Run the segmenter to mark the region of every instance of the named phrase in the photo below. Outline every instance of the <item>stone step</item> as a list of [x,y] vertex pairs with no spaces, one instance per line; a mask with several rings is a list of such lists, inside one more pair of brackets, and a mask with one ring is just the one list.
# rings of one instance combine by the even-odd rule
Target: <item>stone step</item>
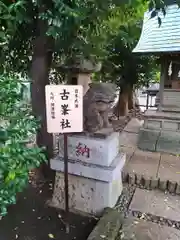
[[124,240],[136,239],[137,240],[179,240],[180,238],[180,231],[174,228],[166,226],[162,226],[158,224],[134,218],[127,218],[124,223],[121,230],[119,236],[115,239],[119,240],[123,239]]
[[169,194],[165,194],[159,191],[148,191],[137,188],[132,187],[125,185],[122,193],[114,209],[107,209],[95,228],[88,238],[88,240],[98,240],[102,239],[113,240],[178,240],[180,239],[180,213],[179,215],[180,207],[180,198]]
[[167,193],[167,194],[161,192],[157,190],[149,191],[142,189],[136,188],[132,197],[129,205],[128,214],[124,220],[121,228],[120,233],[116,239],[117,240],[123,239],[126,240],[134,239],[141,240],[150,240],[150,239],[154,240],[158,239],[159,240],[176,240],[180,239],[180,196],[173,196]]
[[137,147],[138,145],[138,148],[145,151],[160,152],[168,153],[172,155],[179,155],[180,153],[180,131],[173,131],[173,129],[169,130],[161,129],[153,129],[141,128],[139,133]]
[[[168,193],[164,193],[160,191],[156,190],[149,191],[144,189],[136,188],[135,192],[129,207],[129,211],[133,214],[131,215],[143,218],[148,220],[155,219],[156,222],[164,224],[171,226],[173,225],[178,229],[180,229],[180,197],[178,196],[174,196]],[[143,217],[141,217],[142,213]]]
[[172,120],[180,121],[180,113],[172,112],[167,112],[152,110],[147,110],[144,115],[145,118],[159,119],[163,119]]
[[[167,134],[165,140],[163,135],[154,130],[146,130],[138,135],[126,132],[123,132],[120,136],[122,139],[122,143],[126,146],[121,146],[120,151],[126,153],[126,163],[123,169],[123,181],[135,185],[142,186],[148,189],[158,188],[163,190],[167,190],[173,193],[180,194],[180,155],[165,153],[161,152],[157,152],[157,147],[164,147],[164,151],[172,151],[176,150],[176,146],[180,146],[177,141],[178,137],[174,133],[174,139],[170,139]],[[141,149],[136,148],[138,143],[138,145]],[[169,131],[167,132],[170,134],[172,133]]]
[[179,92],[180,93],[179,89],[164,89],[163,96],[163,105],[174,105],[179,106],[180,104],[180,96]]
[[165,105],[161,107],[161,110],[164,112],[171,112],[180,113],[180,107],[176,105],[166,105],[165,107]]
[[180,131],[180,113],[172,112],[154,111],[150,110],[152,111],[147,111],[144,116],[145,117],[144,122],[144,128],[149,129],[151,129],[160,130],[160,129],[172,131]]
[[176,240],[180,239],[180,197],[162,193],[162,192],[156,190],[154,191],[149,191],[142,189],[136,188],[129,207],[129,213],[126,219],[124,219],[118,238],[115,239],[119,240],[122,239],[127,240],[131,239],[146,240],[150,240],[150,239],[154,240],[158,239],[159,240]]

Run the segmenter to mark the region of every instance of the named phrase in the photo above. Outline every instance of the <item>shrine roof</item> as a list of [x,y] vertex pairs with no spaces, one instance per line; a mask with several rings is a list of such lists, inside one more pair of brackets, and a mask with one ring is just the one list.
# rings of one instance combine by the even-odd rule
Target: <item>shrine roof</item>
[[140,38],[138,43],[132,52],[137,53],[163,53],[180,52],[180,9],[178,5],[174,4],[169,6],[166,9],[166,14],[164,17],[163,13],[159,13],[159,17],[160,17],[162,22],[160,26],[159,25],[157,17],[151,18],[151,12],[149,12],[149,11],[144,14],[144,18],[142,30]]

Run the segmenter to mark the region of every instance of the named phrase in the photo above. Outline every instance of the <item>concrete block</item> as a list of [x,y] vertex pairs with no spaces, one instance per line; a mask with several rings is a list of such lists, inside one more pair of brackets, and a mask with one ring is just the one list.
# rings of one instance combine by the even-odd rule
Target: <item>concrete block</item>
[[162,131],[159,138],[157,142],[156,150],[159,152],[164,152],[172,154],[180,154],[180,132],[166,131]]
[[102,239],[111,240],[117,239],[116,238],[119,233],[119,229],[120,229],[124,219],[118,211],[113,209],[107,209],[102,217],[99,221],[96,226],[87,239],[88,240],[98,240]]
[[163,123],[159,120],[153,120],[147,119],[146,122],[147,120],[146,127],[146,128],[151,129],[155,129],[159,130],[161,127],[161,123]]
[[131,185],[135,185],[136,179],[136,178],[135,174],[129,174],[128,183]]
[[175,193],[176,191],[176,187],[177,183],[172,181],[169,181],[168,184],[168,191],[171,193]]
[[151,183],[151,179],[149,177],[148,179],[144,179],[144,186],[146,189],[150,189]]
[[176,189],[176,194],[179,195],[180,195],[180,184],[178,182]]
[[143,124],[143,120],[140,120],[136,118],[132,118],[125,128],[124,127],[124,131],[132,133],[138,133],[140,128],[140,126],[141,128]]
[[162,125],[162,127],[164,130],[177,131],[178,129],[178,122],[172,121],[164,121]]
[[137,146],[138,136],[139,135],[135,133],[131,133],[123,131],[123,132],[120,133],[119,139],[119,143],[121,147],[124,146],[126,146],[128,148],[134,148],[134,150]]
[[[119,170],[119,175],[111,182],[105,182],[87,178],[81,176],[77,176],[69,174],[69,205],[72,210],[74,210],[97,215],[101,215],[104,209],[108,207],[114,207],[122,191],[122,186],[121,173]],[[56,208],[64,209],[65,205],[64,192],[64,174],[61,172],[56,172],[56,176],[54,192],[52,202],[53,206],[58,207]]]
[[155,131],[157,130],[152,130],[141,128],[139,133],[138,146],[141,150],[145,150],[154,152],[156,149],[156,143],[159,137],[160,133],[160,131],[159,130]]
[[[106,182],[110,182],[116,179],[118,175],[122,173],[121,172],[124,166],[126,159],[126,155],[124,154],[119,154],[114,160],[111,166],[107,167],[94,164],[90,164],[79,161],[69,160],[68,164],[68,168],[69,174],[75,175],[98,180]],[[58,157],[50,160],[51,169],[62,172],[64,172],[64,159]]]
[[146,213],[157,216],[161,216],[163,218],[168,219],[172,221],[180,221],[180,216],[179,212],[180,206],[180,201],[179,196],[173,196],[170,194],[164,194],[163,192],[156,190],[152,191],[144,190],[136,188],[133,198],[129,207],[130,211],[137,211],[142,213]]
[[163,191],[167,190],[167,183],[168,183],[165,179],[164,181],[160,180],[159,183],[159,189],[161,189]]
[[160,158],[160,153],[154,152],[150,152],[142,151],[137,149],[134,154],[130,161],[126,164],[126,170],[130,175],[130,173],[141,176],[144,178],[149,179],[151,176],[154,180],[156,178],[156,174],[158,169]]
[[136,183],[138,186],[142,184],[142,175],[137,175],[136,173]]
[[163,93],[163,105],[175,106],[179,106],[180,104],[180,98],[179,91],[175,91],[174,89],[167,89],[169,90],[165,90]]
[[158,182],[159,182],[157,178],[155,179],[151,179],[151,183],[150,188],[153,189],[158,188]]
[[122,171],[122,179],[123,183],[126,183],[128,180],[128,173],[126,171]]
[[[100,134],[96,136],[96,135],[90,137],[85,135],[79,134],[81,135],[69,135],[68,140],[68,153],[69,159],[82,161],[86,163],[98,164],[99,165],[106,166],[110,166],[114,158],[118,155],[119,149],[119,133],[115,132],[111,132],[111,133],[104,135],[104,139],[99,137]],[[59,141],[59,156],[63,158],[64,154],[63,149],[64,149],[63,136],[60,136]]]
[[161,155],[161,159],[158,172],[158,178],[162,181],[166,180],[167,181],[169,180],[171,182],[177,182],[178,184],[180,177],[179,171],[180,167],[180,161],[179,157],[173,155],[162,153]]
[[[145,221],[142,219],[133,218],[127,217],[129,218],[125,219],[124,223],[121,230],[122,234],[121,237],[118,238],[118,240],[122,239],[125,240],[158,240],[179,240],[180,238],[180,231],[174,228],[166,226],[163,226],[159,224],[153,223],[149,221]],[[97,238],[98,240],[101,238]]]

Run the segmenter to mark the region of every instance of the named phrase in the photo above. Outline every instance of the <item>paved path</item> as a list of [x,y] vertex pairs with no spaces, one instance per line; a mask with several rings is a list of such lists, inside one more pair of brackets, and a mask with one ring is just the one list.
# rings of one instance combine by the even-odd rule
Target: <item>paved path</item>
[[[96,226],[88,238],[88,240],[102,240],[100,239],[109,240],[180,240],[180,197],[168,193],[164,193],[159,190],[152,190],[150,191],[143,189],[127,186],[124,188],[130,192],[128,193],[123,190],[123,196],[119,199],[125,198],[123,202],[120,200],[115,208],[116,209],[107,209],[105,213]],[[127,209],[122,210],[122,205],[127,204]],[[131,197],[130,199],[128,196],[130,193]],[[131,195],[131,192],[132,188],[133,190]]]
[[132,218],[128,218],[125,222],[123,226],[122,232],[118,238],[116,239],[119,240],[166,240],[179,240],[180,238],[180,231],[176,229],[170,227],[158,225],[158,224],[150,222],[147,222],[143,220]]
[[179,240],[180,238],[180,196],[173,196],[169,194],[166,194],[160,191],[156,190],[149,191],[142,189],[137,188],[134,194],[133,198],[129,207],[129,216],[125,220],[121,229],[119,239],[129,240],[133,239],[134,240]]
[[[89,240],[98,240],[102,239],[107,240],[180,240],[180,196],[161,191],[156,189],[152,190],[141,189],[137,187],[138,183],[142,183],[139,179],[144,181],[144,187],[149,188],[149,189],[158,187],[164,190],[168,189],[172,193],[176,192],[180,195],[180,157],[162,153],[142,151],[137,148],[137,143],[139,130],[143,122],[133,118],[125,128],[120,135],[120,144],[121,150],[127,154],[127,159],[125,167],[123,171],[123,176],[128,175],[129,186],[126,188],[132,190],[123,191],[124,193],[121,197],[115,209],[100,220],[97,226],[88,239]],[[125,219],[123,219],[123,213],[127,212],[128,207],[128,212]]]
[[120,142],[121,150],[127,154],[127,158],[126,165],[124,169],[124,174],[135,175],[134,182],[136,178],[142,178],[148,180],[152,180],[156,181],[155,186],[158,182],[162,182],[161,187],[165,189],[168,188],[168,181],[169,183],[169,187],[171,192],[177,191],[177,193],[180,193],[180,157],[174,155],[162,153],[154,152],[142,151],[137,148],[138,134],[140,128],[143,122],[135,118],[133,118],[129,123],[124,130],[120,135]]

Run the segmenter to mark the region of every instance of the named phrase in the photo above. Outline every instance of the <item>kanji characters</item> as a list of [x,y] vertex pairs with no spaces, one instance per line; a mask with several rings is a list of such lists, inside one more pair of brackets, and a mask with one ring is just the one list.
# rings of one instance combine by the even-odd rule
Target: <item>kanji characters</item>
[[60,123],[62,130],[66,128],[71,128],[71,125],[68,119],[62,119]]
[[80,156],[84,156],[85,155],[88,159],[90,156],[90,150],[85,144],[79,143],[76,148],[76,155],[78,156],[82,155]]
[[64,104],[62,105],[61,106],[61,114],[64,115],[68,115],[70,110],[68,104]]
[[64,92],[60,93],[62,101],[63,100],[68,100],[69,96],[70,93],[65,90],[67,89],[63,89],[63,91]]

